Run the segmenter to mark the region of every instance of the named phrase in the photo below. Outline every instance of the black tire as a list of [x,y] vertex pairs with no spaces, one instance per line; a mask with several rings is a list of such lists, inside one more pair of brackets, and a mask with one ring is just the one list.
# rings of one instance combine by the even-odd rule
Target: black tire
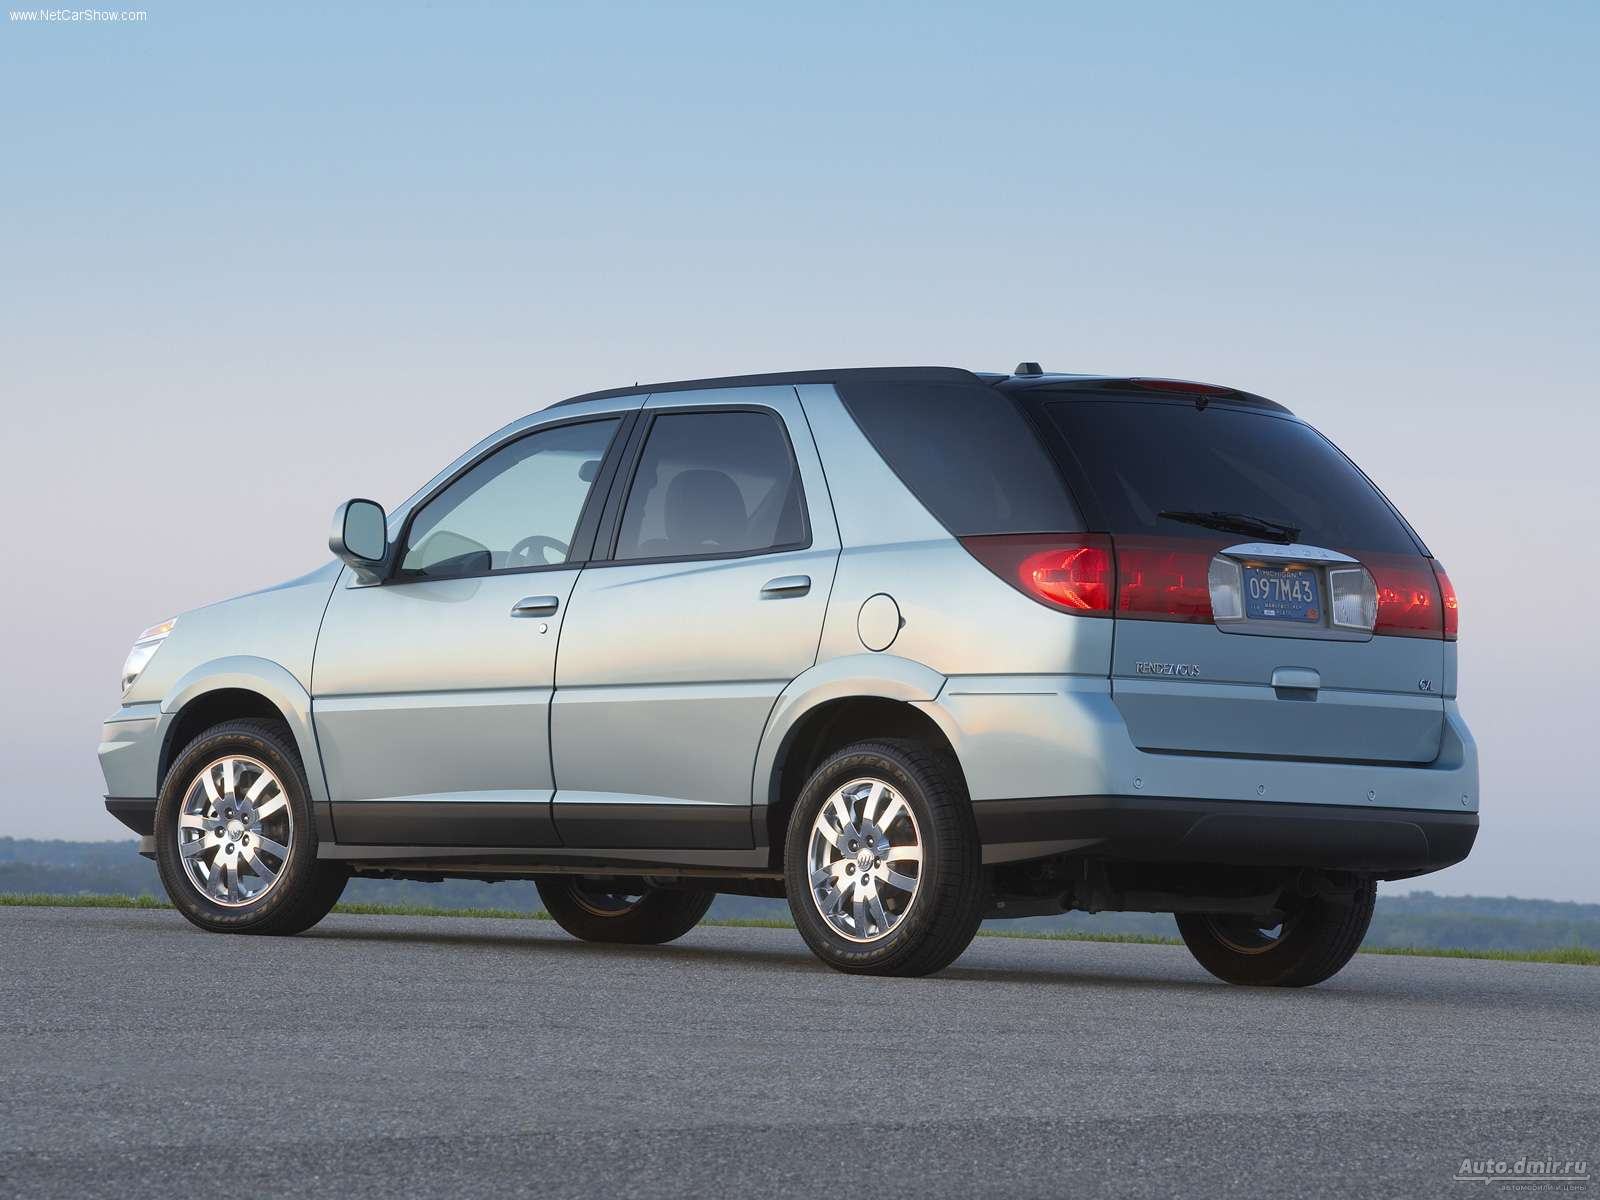
[[[207,729],[182,750],[165,777],[155,812],[155,838],[158,868],[167,893],[177,909],[193,923],[209,931],[293,936],[313,926],[333,909],[350,877],[343,864],[317,861],[317,836],[303,764],[289,730],[277,721],[251,718],[229,721]],[[294,830],[275,882],[256,899],[230,907],[204,894],[187,873],[181,859],[179,817],[185,797],[208,765],[230,755],[248,756],[265,765],[279,780]]]
[[669,943],[690,931],[701,921],[717,894],[712,890],[696,888],[654,888],[639,884],[630,885],[572,876],[545,876],[535,882],[545,909],[564,931],[582,940],[618,944],[647,945]]
[[1255,932],[1247,919],[1182,913],[1175,918],[1184,941],[1197,961],[1216,977],[1230,983],[1255,986],[1304,987],[1321,983],[1341,970],[1356,953],[1366,933],[1374,911],[1376,884],[1369,878],[1359,883],[1351,895],[1314,897],[1307,900],[1285,920],[1278,936],[1272,939]]
[[[910,739],[860,742],[834,753],[815,770],[798,797],[789,821],[785,847],[785,886],[796,925],[813,952],[828,965],[848,973],[912,977],[935,973],[953,962],[969,946],[981,922],[984,896],[980,843],[969,797],[959,766],[948,756]],[[862,778],[880,780],[896,790],[914,815],[921,841],[921,861],[916,892],[885,933],[868,940],[850,940],[828,922],[809,877],[808,857],[815,819],[837,790]]]

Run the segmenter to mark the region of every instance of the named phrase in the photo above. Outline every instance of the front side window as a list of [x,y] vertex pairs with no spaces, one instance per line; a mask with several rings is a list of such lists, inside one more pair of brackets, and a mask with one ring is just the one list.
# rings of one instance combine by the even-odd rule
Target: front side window
[[808,541],[803,494],[792,450],[780,419],[774,413],[751,411],[662,413],[653,420],[624,509],[615,557],[619,560],[718,557],[801,546]]
[[399,572],[402,577],[416,579],[450,578],[563,564],[570,559],[575,529],[604,455],[620,423],[610,419],[548,429],[523,437],[479,462],[424,505],[411,523]]

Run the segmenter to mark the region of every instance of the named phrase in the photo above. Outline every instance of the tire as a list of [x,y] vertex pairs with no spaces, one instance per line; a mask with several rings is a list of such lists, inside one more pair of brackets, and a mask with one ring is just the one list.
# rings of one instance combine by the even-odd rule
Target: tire
[[165,777],[156,807],[155,836],[158,868],[165,888],[176,908],[191,922],[209,931],[279,935],[295,935],[315,925],[335,906],[348,880],[348,869],[341,864],[317,861],[318,841],[303,764],[287,728],[276,722],[254,718],[229,721],[208,729],[183,749]]
[[[785,883],[794,921],[811,950],[828,965],[848,973],[914,977],[935,973],[950,964],[969,946],[981,920],[984,895],[980,845],[970,800],[959,767],[950,757],[915,741],[885,740],[856,743],[832,755],[816,769],[801,792],[790,818],[785,847]],[[921,859],[908,856],[914,842]]]
[[1180,934],[1196,960],[1213,975],[1229,983],[1256,986],[1305,987],[1321,983],[1341,970],[1357,951],[1367,931],[1375,907],[1376,881],[1367,879],[1358,884],[1352,896],[1313,897],[1287,918],[1276,937],[1251,929],[1249,919],[1180,913],[1176,918]]
[[[700,922],[717,894],[712,890],[692,888],[653,888],[641,885],[629,889],[628,885],[573,876],[546,876],[536,880],[537,889],[548,913],[564,931],[584,941],[639,945],[665,944],[685,935]],[[608,886],[621,889],[608,892]]]

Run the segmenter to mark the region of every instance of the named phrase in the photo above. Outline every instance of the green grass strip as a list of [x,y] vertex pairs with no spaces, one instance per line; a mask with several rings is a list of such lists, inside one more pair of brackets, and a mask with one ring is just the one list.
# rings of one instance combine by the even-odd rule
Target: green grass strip
[[[1600,966],[1600,950],[1574,945],[1529,951],[1415,947],[1362,947],[1364,954]],[[550,921],[547,912],[480,908],[444,908],[421,905],[352,903],[338,905],[334,911],[345,915],[466,918]],[[18,894],[0,894],[0,907],[49,907],[131,909],[170,909],[171,903],[149,896]],[[1108,934],[1072,931],[1008,930],[983,929],[978,936],[1030,940],[1160,945],[1182,945],[1181,939],[1139,934]],[[713,927],[793,929],[792,923],[779,919],[711,919],[701,923]]]

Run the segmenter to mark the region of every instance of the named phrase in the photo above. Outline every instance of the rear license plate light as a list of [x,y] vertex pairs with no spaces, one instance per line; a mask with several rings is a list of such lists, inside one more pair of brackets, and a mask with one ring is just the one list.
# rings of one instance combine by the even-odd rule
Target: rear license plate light
[[1370,573],[1358,562],[1340,553],[1313,547],[1252,544],[1226,548],[1211,559],[1207,576],[1214,620],[1223,627],[1236,626],[1284,629],[1303,628],[1371,634],[1378,611],[1378,589]]

